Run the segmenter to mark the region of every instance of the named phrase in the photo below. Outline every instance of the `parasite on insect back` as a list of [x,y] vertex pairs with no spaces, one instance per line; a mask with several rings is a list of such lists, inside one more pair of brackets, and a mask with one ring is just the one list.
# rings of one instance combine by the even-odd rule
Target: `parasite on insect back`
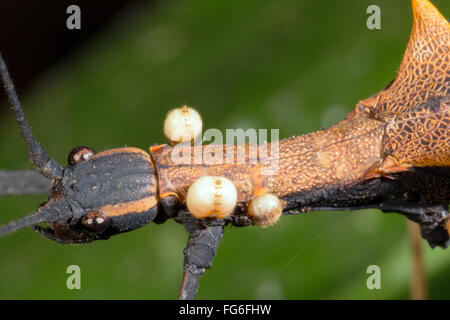
[[166,117],[164,124],[164,133],[167,138],[173,143],[177,143],[186,142],[194,140],[201,134],[202,130],[202,120],[198,112],[192,108],[185,105],[183,107],[174,109],[169,112]]
[[205,176],[196,180],[189,188],[186,198],[186,204],[188,209],[195,217],[200,218],[213,217],[224,218],[230,215],[235,207],[237,202],[237,190],[233,183],[228,179],[223,177]]
[[282,205],[280,199],[276,195],[269,193],[265,193],[267,194],[260,195],[256,197],[249,202],[248,209],[248,216],[252,219],[252,223],[257,226],[266,227],[270,226],[277,222],[281,216],[282,212]]

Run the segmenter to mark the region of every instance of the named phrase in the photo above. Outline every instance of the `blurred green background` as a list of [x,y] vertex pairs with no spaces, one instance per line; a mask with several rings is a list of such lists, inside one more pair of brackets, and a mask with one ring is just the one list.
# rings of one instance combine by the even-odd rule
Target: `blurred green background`
[[[344,117],[358,101],[385,87],[394,76],[408,39],[412,22],[411,1],[367,0],[327,1],[299,0],[268,1],[246,0],[186,1],[159,1],[152,7],[142,4],[127,11],[104,31],[40,77],[30,90],[20,95],[28,118],[39,141],[58,162],[65,164],[68,152],[76,145],[88,145],[99,151],[113,147],[132,146],[145,149],[154,143],[166,143],[162,130],[163,119],[168,110],[186,103],[196,108],[204,119],[204,128],[280,128],[281,138],[310,132],[328,126]],[[355,212],[317,212],[282,218],[278,224],[268,229],[228,227],[211,270],[207,271],[201,280],[198,299],[406,299],[409,295],[411,260],[405,217],[393,214],[382,214],[374,209]],[[138,230],[86,245],[59,245],[25,228],[0,240],[0,299],[176,299],[182,272],[183,254],[187,234],[182,225],[169,221],[162,225],[151,224]],[[0,122],[0,168],[9,169],[32,168],[12,114],[4,112]],[[423,241],[430,298],[450,299],[450,253],[441,249],[431,250]],[[33,211],[47,196],[0,197],[0,223],[5,223]],[[366,29],[366,9],[371,3],[381,6],[382,30]],[[81,290],[68,290],[66,268],[73,264],[81,266]],[[381,290],[368,290],[366,268],[375,264],[381,267]],[[445,0],[434,0],[435,4],[445,16],[450,17],[450,3]]]

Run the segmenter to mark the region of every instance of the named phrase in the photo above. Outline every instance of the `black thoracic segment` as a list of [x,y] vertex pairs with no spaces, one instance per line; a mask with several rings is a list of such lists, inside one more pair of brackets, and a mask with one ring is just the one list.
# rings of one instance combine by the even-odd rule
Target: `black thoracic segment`
[[396,188],[395,184],[378,179],[375,179],[361,184],[343,187],[339,185],[335,186],[330,186],[326,188],[320,188],[309,190],[300,193],[290,194],[281,198],[287,202],[284,211],[288,214],[297,210],[303,211],[302,209],[314,210],[316,208],[348,208],[353,207],[358,208],[380,203],[382,200],[392,196],[396,196],[400,197],[404,192]]
[[100,208],[106,205],[111,205],[130,202],[140,200],[147,197],[154,197],[156,193],[156,188],[154,185],[154,173],[151,162],[143,158],[140,154],[131,152],[119,152],[89,160],[71,167],[69,175],[65,178],[67,185],[65,191],[73,196],[73,199],[79,203],[83,208]]
[[331,186],[315,190],[309,190],[301,193],[291,194],[282,198],[289,204],[284,209],[284,214],[293,214],[301,212],[320,210],[354,210],[370,208],[380,209],[384,212],[400,213],[420,225],[423,238],[427,240],[431,247],[439,246],[445,248],[449,245],[448,216],[448,207],[450,203],[450,168],[436,167],[427,167],[423,168],[413,167],[407,172],[394,174],[389,178],[379,178],[348,186]]
[[158,212],[158,207],[156,206],[145,212],[135,213],[129,213],[125,215],[119,216],[115,216],[111,217],[111,222],[112,220],[111,226],[104,234],[105,236],[109,236],[120,233],[131,231],[146,225],[154,220]]
[[288,213],[297,209],[306,208],[313,210],[317,208],[349,208],[353,207],[357,208],[375,206],[382,204],[387,200],[391,201],[396,200],[403,202],[408,202],[424,206],[439,203],[448,205],[450,202],[450,179],[448,178],[449,170],[445,168],[431,167],[426,168],[412,168],[407,172],[394,174],[389,178],[378,178],[347,186],[337,185],[288,195],[282,198],[289,204],[284,208]]

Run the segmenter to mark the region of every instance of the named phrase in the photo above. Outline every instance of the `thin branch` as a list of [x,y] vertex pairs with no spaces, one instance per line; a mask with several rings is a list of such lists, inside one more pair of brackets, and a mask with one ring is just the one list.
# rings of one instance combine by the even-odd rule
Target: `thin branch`
[[413,222],[408,220],[407,222],[408,226],[408,230],[411,248],[412,262],[411,286],[410,290],[411,300],[423,300],[427,299],[427,292],[426,273],[423,260],[422,251],[422,242],[419,225]]
[[39,194],[47,193],[51,187],[51,183],[41,175],[35,170],[14,170],[10,171],[6,170],[0,170],[0,196],[9,195]]

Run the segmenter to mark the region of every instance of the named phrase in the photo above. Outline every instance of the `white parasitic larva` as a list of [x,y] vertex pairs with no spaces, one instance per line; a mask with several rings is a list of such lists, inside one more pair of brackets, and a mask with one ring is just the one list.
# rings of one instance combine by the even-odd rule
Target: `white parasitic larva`
[[232,181],[224,177],[208,176],[203,176],[195,181],[189,188],[186,198],[186,203],[189,210],[195,217],[200,218],[213,217],[224,218],[230,215],[233,211],[237,202],[237,191]]
[[248,206],[248,215],[251,219],[253,224],[258,226],[265,227],[272,225],[278,221],[281,215],[282,211],[282,205],[280,200],[275,194],[267,193],[262,195],[258,196],[251,200]]
[[167,138],[173,143],[177,143],[186,142],[194,140],[201,134],[202,130],[202,119],[197,111],[185,105],[185,106],[171,110],[167,115],[164,124],[164,133]]

